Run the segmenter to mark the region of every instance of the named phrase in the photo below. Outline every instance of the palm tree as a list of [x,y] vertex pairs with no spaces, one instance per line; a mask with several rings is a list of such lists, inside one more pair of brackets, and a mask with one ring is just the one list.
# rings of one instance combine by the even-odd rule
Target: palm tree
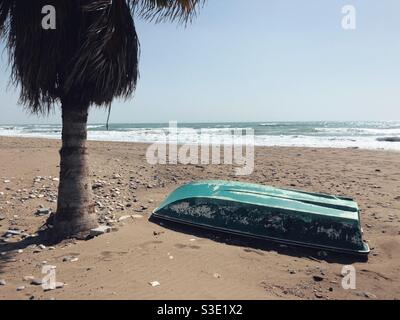
[[[135,89],[138,75],[139,41],[135,30],[134,17],[140,17],[154,22],[168,21],[189,22],[204,0],[31,0],[27,1],[15,0],[0,0],[0,39],[4,39],[8,49],[13,83],[20,87],[20,103],[27,107],[29,111],[39,114],[46,114],[60,104],[62,113],[62,147],[60,151],[60,177],[57,210],[52,222],[52,236],[61,239],[85,234],[97,224],[89,176],[87,147],[86,149],[88,112],[90,106],[109,107],[114,98],[131,96]],[[50,5],[55,11],[56,28],[44,29],[42,8]]]

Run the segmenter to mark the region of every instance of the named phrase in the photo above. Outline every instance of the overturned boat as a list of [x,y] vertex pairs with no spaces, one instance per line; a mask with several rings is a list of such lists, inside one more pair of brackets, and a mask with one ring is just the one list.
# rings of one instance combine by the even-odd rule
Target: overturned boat
[[370,250],[367,244],[363,241],[358,204],[350,198],[271,187],[254,184],[223,181],[203,181],[184,185],[175,190],[153,213],[153,218],[171,221],[212,230],[216,230],[248,237],[264,239],[284,243],[354,254],[368,254]]

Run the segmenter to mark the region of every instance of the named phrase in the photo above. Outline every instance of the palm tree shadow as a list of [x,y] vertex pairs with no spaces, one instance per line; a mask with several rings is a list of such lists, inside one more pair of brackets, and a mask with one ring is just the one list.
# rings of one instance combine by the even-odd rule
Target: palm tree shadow
[[4,269],[7,264],[10,263],[14,262],[18,255],[17,250],[21,249],[25,249],[31,245],[37,245],[41,243],[39,239],[36,239],[39,237],[29,237],[17,242],[8,243],[4,243],[0,245],[0,253],[1,251],[0,260],[0,274],[4,273]]
[[56,241],[51,237],[49,235],[48,229],[40,229],[37,236],[33,237],[28,237],[16,242],[12,242],[0,244],[0,253],[2,253],[0,256],[0,274],[4,273],[5,266],[9,263],[15,262],[18,256],[18,250],[22,249],[22,250],[26,249],[31,246],[35,245],[36,246],[42,244],[46,246],[50,246],[59,243],[59,241]]
[[354,255],[342,253],[321,251],[321,249],[315,249],[291,245],[281,244],[274,242],[260,239],[256,239],[238,235],[225,233],[220,231],[210,230],[181,224],[174,222],[162,220],[152,216],[150,216],[149,221],[171,230],[200,238],[205,238],[210,240],[228,245],[246,247],[253,250],[274,251],[280,254],[286,255],[298,258],[307,258],[316,261],[324,261],[330,263],[336,263],[348,265],[358,262],[368,262],[368,255]]

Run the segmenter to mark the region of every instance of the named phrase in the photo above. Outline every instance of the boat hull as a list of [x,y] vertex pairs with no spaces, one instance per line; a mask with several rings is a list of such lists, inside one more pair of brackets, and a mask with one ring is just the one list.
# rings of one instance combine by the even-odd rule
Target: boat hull
[[280,189],[251,184],[220,181],[206,181],[186,185],[179,188],[169,196],[159,208],[154,211],[153,217],[178,223],[232,234],[284,243],[353,254],[368,254],[369,250],[368,246],[362,239],[358,208],[357,204],[350,199],[320,194],[307,193],[284,189]]

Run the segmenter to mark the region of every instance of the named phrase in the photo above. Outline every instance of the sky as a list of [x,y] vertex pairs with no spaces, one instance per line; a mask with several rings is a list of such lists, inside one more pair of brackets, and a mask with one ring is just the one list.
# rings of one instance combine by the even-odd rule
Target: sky
[[[136,23],[141,45],[140,77],[135,96],[126,101],[115,101],[112,106],[111,123],[153,123],[173,121],[184,122],[293,121],[400,120],[400,7],[400,0],[254,0],[208,0],[195,21],[187,27],[169,23],[155,24],[136,19]],[[48,117],[31,116],[18,102],[18,90],[9,85],[9,70],[7,66],[7,54],[3,53],[0,60],[0,124],[36,123],[60,123],[60,114],[58,108]],[[345,30],[342,26],[342,7],[352,5],[356,10],[356,30]],[[89,123],[105,123],[107,116],[107,111],[92,108],[89,119]]]

